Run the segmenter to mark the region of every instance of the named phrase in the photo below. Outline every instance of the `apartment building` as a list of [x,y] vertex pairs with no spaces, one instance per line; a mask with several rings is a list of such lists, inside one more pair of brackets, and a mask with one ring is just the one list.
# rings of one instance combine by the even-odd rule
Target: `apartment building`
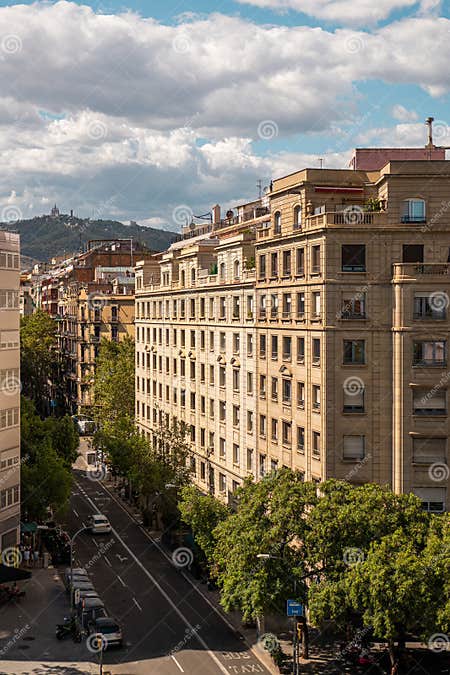
[[136,419],[141,430],[149,436],[154,428],[175,418],[189,425],[192,449],[191,468],[200,488],[227,499],[246,475],[255,471],[256,444],[256,357],[254,244],[256,223],[268,218],[268,208],[258,201],[240,206],[223,220],[215,206],[213,224],[185,228],[184,239],[173,244],[166,252],[155,257],[152,265],[145,263],[136,268]]
[[270,460],[302,471],[306,479],[320,481],[332,476],[358,483],[370,481],[391,485],[396,492],[415,492],[431,511],[445,508],[449,484],[448,459],[449,416],[447,399],[450,278],[449,252],[450,210],[448,206],[450,163],[442,160],[390,161],[378,171],[308,169],[274,181],[270,197],[271,225],[256,232],[257,278],[256,282],[259,385],[258,397],[259,435],[258,449],[261,474]]
[[273,181],[262,202],[229,212],[223,222],[215,211],[212,225],[186,227],[185,238],[149,263],[138,266],[136,274],[136,422],[145,433],[174,416],[190,424],[195,479],[199,486],[226,498],[249,472],[258,477],[282,465],[301,471],[306,480],[322,481],[333,476],[356,483],[371,482],[390,485],[397,492],[415,492],[431,512],[448,508],[449,471],[448,466],[448,352],[450,288],[450,163],[411,152],[389,161],[389,149],[363,150],[352,165],[364,164],[365,169],[306,169]]
[[20,354],[19,331],[19,296],[20,254],[19,235],[0,231],[0,551],[15,545],[19,541],[20,523]]

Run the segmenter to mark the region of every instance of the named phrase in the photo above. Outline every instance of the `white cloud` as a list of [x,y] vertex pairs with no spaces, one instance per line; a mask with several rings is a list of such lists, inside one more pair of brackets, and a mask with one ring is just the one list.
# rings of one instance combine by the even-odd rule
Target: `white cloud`
[[[3,162],[0,178],[0,208],[14,191],[26,215],[34,208],[43,208],[43,199],[91,216],[92,210],[124,220],[143,218],[147,222],[170,223],[170,214],[175,204],[188,203],[196,213],[219,200],[227,203],[255,197],[257,178],[269,182],[270,178],[310,165],[318,166],[317,156],[287,150],[290,138],[302,133],[333,136],[336,140],[328,153],[324,153],[325,166],[345,166],[355,136],[370,125],[380,103],[369,99],[364,116],[358,120],[356,106],[358,81],[380,79],[392,84],[415,83],[434,96],[450,91],[450,20],[425,17],[401,20],[370,33],[346,28],[332,31],[304,26],[266,26],[217,14],[202,18],[189,15],[172,27],[129,13],[121,15],[95,14],[91,8],[65,2],[0,7],[0,150]],[[257,153],[258,127],[263,120],[273,121],[279,133],[272,147],[265,141],[264,157]]]
[[407,110],[402,104],[397,104],[393,106],[391,113],[393,118],[401,122],[410,122],[418,120],[418,115],[416,111],[412,110]]
[[441,4],[441,0],[390,0],[342,0],[237,0],[243,4],[249,4],[278,11],[294,10],[319,19],[343,25],[371,26],[387,18],[395,11],[415,8],[419,6],[421,13],[425,14],[438,9]]

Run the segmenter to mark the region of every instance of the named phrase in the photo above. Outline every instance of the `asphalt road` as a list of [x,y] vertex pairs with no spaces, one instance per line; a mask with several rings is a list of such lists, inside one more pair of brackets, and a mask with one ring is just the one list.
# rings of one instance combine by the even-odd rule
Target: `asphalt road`
[[[120,650],[108,650],[103,659],[107,663],[124,666],[119,671],[130,675],[143,673],[169,675],[182,673],[208,675],[220,673],[270,673],[225,621],[217,610],[201,592],[172,562],[170,556],[155,541],[151,539],[99,482],[88,478],[84,472],[77,472],[71,503],[71,511],[67,519],[67,528],[71,534],[87,523],[90,515],[97,512],[107,515],[113,528],[112,534],[95,536],[85,533],[78,535],[74,549],[77,564],[86,567],[110,615],[118,619],[124,628],[125,646]],[[67,642],[68,649],[76,646]],[[85,657],[94,660],[91,653]]]

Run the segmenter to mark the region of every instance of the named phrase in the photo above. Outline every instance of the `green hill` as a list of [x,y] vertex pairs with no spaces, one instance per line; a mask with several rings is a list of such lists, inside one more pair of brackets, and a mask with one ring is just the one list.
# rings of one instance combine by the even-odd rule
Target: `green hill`
[[81,250],[90,239],[108,239],[133,238],[133,241],[145,244],[148,248],[158,251],[163,250],[178,238],[176,233],[142,226],[135,223],[127,225],[117,221],[84,219],[64,214],[57,216],[48,215],[7,223],[0,223],[0,229],[19,233],[21,240],[21,252],[24,257],[36,261],[46,261],[57,255],[66,254],[70,255]]

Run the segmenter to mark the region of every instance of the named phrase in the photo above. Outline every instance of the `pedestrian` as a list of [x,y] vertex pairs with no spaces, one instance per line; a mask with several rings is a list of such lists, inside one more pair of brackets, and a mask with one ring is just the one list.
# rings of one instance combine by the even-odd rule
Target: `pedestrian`
[[39,567],[39,551],[36,547],[33,553],[34,565],[34,567]]
[[23,557],[25,564],[26,567],[29,567],[30,557],[30,548],[27,546],[24,547]]

